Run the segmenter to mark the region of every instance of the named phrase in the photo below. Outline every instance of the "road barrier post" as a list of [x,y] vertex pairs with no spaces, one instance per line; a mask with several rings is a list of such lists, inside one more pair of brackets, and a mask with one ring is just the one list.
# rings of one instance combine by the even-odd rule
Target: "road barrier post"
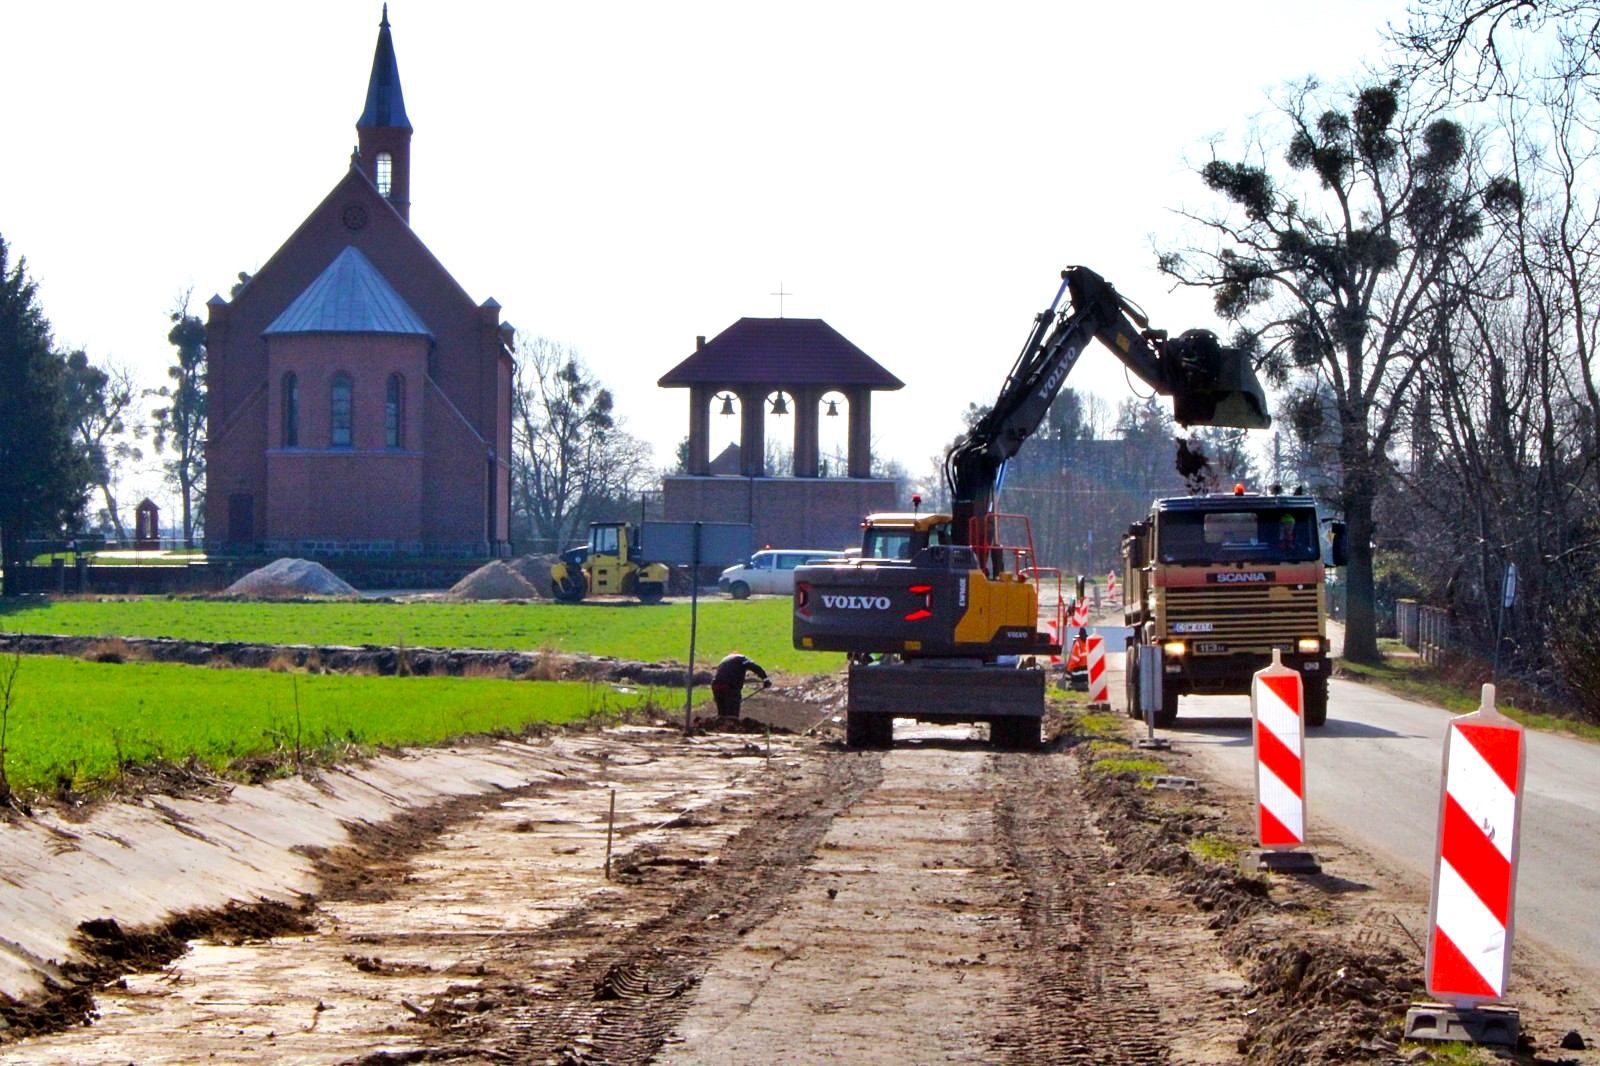
[[[1063,644],[1062,636],[1059,630],[1057,619],[1049,618],[1042,622],[1051,643],[1059,645]],[[1049,657],[1049,662],[1053,665],[1062,662],[1061,654],[1055,654]]]
[[1412,1039],[1451,1040],[1515,1047],[1521,1024],[1517,1008],[1490,1003],[1503,997],[1510,968],[1525,751],[1523,728],[1496,710],[1494,685],[1484,684],[1479,711],[1453,719],[1446,734],[1426,965],[1426,989],[1440,1002],[1413,1004],[1406,1016],[1405,1037]]
[[1300,849],[1306,840],[1306,819],[1304,758],[1303,684],[1299,672],[1283,666],[1280,651],[1274,648],[1272,663],[1255,674],[1251,686],[1257,838],[1260,849],[1247,853],[1241,864],[1250,873],[1264,869],[1276,872],[1315,873],[1321,869],[1314,855]]
[[1089,636],[1087,648],[1087,661],[1089,706],[1095,709],[1109,709],[1109,679],[1107,670],[1104,638],[1098,634]]

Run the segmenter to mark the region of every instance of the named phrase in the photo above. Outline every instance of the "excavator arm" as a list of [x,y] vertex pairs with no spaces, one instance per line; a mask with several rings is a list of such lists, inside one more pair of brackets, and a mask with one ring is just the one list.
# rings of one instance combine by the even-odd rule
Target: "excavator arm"
[[[1154,391],[1173,397],[1176,421],[1185,425],[1201,424],[1265,429],[1270,423],[1263,392],[1245,351],[1222,347],[1210,331],[1190,330],[1175,339],[1149,327],[1147,317],[1103,278],[1083,266],[1063,269],[1061,285],[1049,308],[1040,313],[993,407],[947,455],[945,473],[952,500],[952,534],[958,543],[967,543],[972,520],[990,514],[1003,467],[1041,425],[1064,382],[1091,339],[1098,340]],[[1064,295],[1070,305],[1059,309]]]

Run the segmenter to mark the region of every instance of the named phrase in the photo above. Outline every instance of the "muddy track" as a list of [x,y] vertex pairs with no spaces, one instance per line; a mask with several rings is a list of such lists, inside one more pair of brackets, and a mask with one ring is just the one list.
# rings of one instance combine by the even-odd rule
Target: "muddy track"
[[[452,989],[434,1001],[424,1018],[443,1030],[435,1047],[365,1057],[362,1064],[424,1061],[625,1064],[647,1062],[677,1026],[692,992],[718,953],[770,917],[793,892],[833,818],[878,784],[882,772],[875,756],[842,754],[813,761],[802,779],[726,844],[712,865],[637,852],[618,861],[619,877],[631,886],[626,901],[617,901],[617,914],[601,902],[578,909],[523,942],[528,954],[495,961],[496,981]],[[621,912],[637,914],[651,894],[665,907],[661,916],[629,929]],[[539,972],[538,958],[577,957],[557,975]],[[676,874],[682,870],[699,871],[685,886]]]
[[1116,877],[1077,790],[1061,788],[1050,761],[1027,755],[1004,755],[997,776],[1004,783],[996,808],[996,822],[1010,866],[1022,881],[1021,926],[1022,952],[1031,962],[1004,1011],[1002,1030],[995,1042],[1007,1062],[1028,1066],[1056,1063],[1117,1063],[1132,1066],[1168,1062],[1172,1044],[1139,966],[1129,913],[1115,888]]

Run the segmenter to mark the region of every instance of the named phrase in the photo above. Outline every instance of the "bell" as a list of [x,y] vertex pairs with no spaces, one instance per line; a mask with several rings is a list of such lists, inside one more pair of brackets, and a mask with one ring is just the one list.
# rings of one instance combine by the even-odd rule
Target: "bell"
[[788,409],[784,394],[779,392],[772,406],[772,414],[779,416],[787,415]]
[[722,406],[720,412],[721,415],[728,416],[735,414],[733,403],[734,397],[730,394],[723,394],[720,398],[722,401]]
[[827,406],[826,416],[831,417],[838,417],[838,401],[834,400],[826,400]]

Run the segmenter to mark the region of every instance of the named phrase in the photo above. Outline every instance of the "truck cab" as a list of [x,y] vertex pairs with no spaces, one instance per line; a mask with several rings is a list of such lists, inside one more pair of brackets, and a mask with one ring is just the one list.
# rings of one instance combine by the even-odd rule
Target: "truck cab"
[[[1275,648],[1285,665],[1302,673],[1305,723],[1316,727],[1325,721],[1330,668],[1322,527],[1315,500],[1309,496],[1247,493],[1240,487],[1231,493],[1157,499],[1147,517],[1131,525],[1123,541],[1126,624],[1131,628],[1130,653],[1139,645],[1160,647],[1161,707],[1154,713],[1157,724],[1171,725],[1181,694],[1247,694],[1254,672],[1269,664]],[[1138,708],[1137,656],[1130,654],[1128,673],[1129,713]]]

